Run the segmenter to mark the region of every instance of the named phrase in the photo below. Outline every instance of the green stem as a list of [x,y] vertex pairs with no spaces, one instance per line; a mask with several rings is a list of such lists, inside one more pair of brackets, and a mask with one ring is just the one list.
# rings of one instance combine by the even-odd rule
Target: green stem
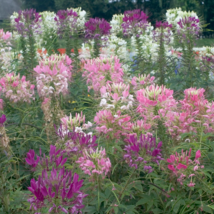
[[122,197],[125,190],[127,186],[128,186],[131,179],[135,172],[135,168],[132,173],[130,175],[127,181],[126,182],[126,183],[123,189],[122,190],[122,191],[119,195],[118,199],[120,200],[121,199],[122,201],[123,197]]

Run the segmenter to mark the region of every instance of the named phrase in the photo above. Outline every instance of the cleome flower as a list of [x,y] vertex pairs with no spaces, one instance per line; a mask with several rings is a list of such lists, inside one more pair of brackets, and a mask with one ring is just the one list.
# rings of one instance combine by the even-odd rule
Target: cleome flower
[[39,176],[37,181],[33,178],[31,181],[31,186],[28,188],[32,195],[27,201],[31,204],[30,209],[33,209],[35,211],[44,207],[49,208],[48,212],[55,212],[62,211],[63,213],[67,213],[78,214],[80,210],[84,207],[83,200],[87,195],[80,191],[80,189],[82,186],[83,180],[78,181],[80,175],[74,173],[73,177],[71,171],[68,171],[63,168],[56,170],[54,167],[49,175],[45,169],[42,171],[42,175]]
[[168,164],[168,168],[170,171],[170,177],[175,178],[176,178],[178,183],[181,185],[185,184],[190,187],[194,187],[195,183],[192,181],[196,174],[199,169],[199,168],[203,168],[203,166],[200,166],[200,162],[199,159],[201,158],[201,154],[200,150],[196,151],[195,158],[193,162],[191,159],[191,148],[188,153],[188,151],[185,152],[182,150],[181,154],[176,153],[175,155],[170,155],[170,158],[167,159]]
[[134,167],[136,169],[140,168],[139,169],[143,168],[143,170],[149,173],[150,173],[154,170],[151,165],[154,163],[159,164],[159,160],[163,160],[161,152],[162,141],[157,144],[156,143],[156,139],[150,136],[141,135],[138,141],[138,139],[135,135],[131,135],[127,140],[128,140],[128,145],[126,145],[124,151],[125,149],[126,153],[124,156],[124,158],[129,165],[130,167]]
[[26,102],[30,103],[33,99],[34,101],[34,90],[35,86],[30,83],[30,81],[26,81],[26,77],[24,76],[23,75],[21,79],[20,76],[20,74],[16,75],[13,73],[8,73],[10,74],[6,74],[4,78],[3,76],[0,80],[0,91],[6,99],[7,99],[14,103],[21,102]]
[[85,150],[82,157],[81,157],[75,162],[78,163],[80,167],[84,172],[84,173],[89,175],[93,177],[96,175],[100,175],[104,178],[110,170],[111,168],[111,163],[108,157],[106,157],[106,154],[105,149],[100,148],[100,149],[93,150],[91,147],[89,151]]
[[61,56],[55,55],[51,55],[47,60],[43,60],[38,63],[40,64],[33,69],[36,73],[37,88],[39,96],[43,98],[51,96],[56,96],[60,94],[60,93],[64,95],[65,96],[68,92],[68,82],[70,81],[71,77],[71,71],[72,67],[71,65],[72,61],[69,57],[65,55]]

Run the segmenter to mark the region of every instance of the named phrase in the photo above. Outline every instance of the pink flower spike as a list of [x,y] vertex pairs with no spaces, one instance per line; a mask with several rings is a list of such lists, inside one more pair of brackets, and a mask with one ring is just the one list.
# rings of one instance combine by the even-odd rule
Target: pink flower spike
[[197,159],[201,157],[201,153],[199,149],[196,153],[195,159]]

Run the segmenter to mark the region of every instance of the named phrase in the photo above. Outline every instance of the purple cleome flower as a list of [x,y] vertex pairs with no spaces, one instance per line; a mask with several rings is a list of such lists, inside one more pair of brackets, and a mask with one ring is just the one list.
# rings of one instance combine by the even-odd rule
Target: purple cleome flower
[[[19,11],[18,16],[19,17],[15,19],[16,25],[15,23],[16,30],[17,28],[18,33],[25,37],[29,32],[32,33],[33,31],[37,33],[41,33],[40,31],[41,25],[40,27],[40,22],[42,22],[41,15],[38,14],[35,9],[25,9],[27,10]],[[32,36],[31,34],[30,36]]]
[[162,141],[157,144],[156,143],[156,139],[150,136],[141,135],[139,141],[135,135],[131,135],[128,140],[129,144],[130,145],[125,146],[126,155],[125,153],[124,158],[124,160],[125,158],[130,167],[135,167],[136,169],[139,167],[143,166],[145,171],[149,173],[153,172],[153,168],[148,164],[153,163],[159,164],[159,161],[163,159],[161,156],[162,156],[161,151]]
[[170,24],[167,22],[156,21],[156,28],[153,32],[153,39],[154,41],[159,43],[161,40],[166,44],[168,45],[171,41],[172,31],[171,32],[172,26],[172,24]]
[[144,32],[149,25],[147,20],[148,16],[142,11],[140,9],[136,9],[136,10],[129,11],[125,11],[122,25],[121,25],[123,29],[123,33],[125,36],[135,34],[138,36]]
[[48,172],[51,168],[56,167],[54,168],[58,169],[62,168],[64,164],[67,160],[67,158],[63,158],[63,156],[61,150],[56,150],[56,147],[52,145],[50,147],[49,157],[46,157],[44,153],[42,158],[41,149],[40,152],[40,158],[37,154],[37,157],[35,161],[35,154],[34,150],[30,150],[27,154],[27,158],[25,159],[27,164],[31,166],[33,171],[35,171],[38,165],[42,167],[42,168],[47,170]]
[[85,23],[85,30],[86,34],[85,37],[88,38],[100,39],[103,36],[109,35],[110,33],[111,26],[110,25],[105,19],[95,18],[90,18],[88,22]]
[[67,152],[69,155],[69,153],[82,154],[85,149],[87,150],[91,148],[94,149],[98,146],[97,145],[96,141],[97,137],[95,135],[93,136],[89,134],[75,132],[73,129],[73,132],[67,131],[64,133],[62,130],[62,126],[59,126],[61,127],[57,130],[55,126],[56,134],[64,141],[65,145],[65,150],[63,150],[63,152]]
[[32,192],[33,196],[28,199],[31,204],[30,208],[36,210],[43,207],[49,207],[49,212],[54,211],[61,211],[65,213],[69,213],[76,214],[80,212],[78,211],[84,207],[83,200],[87,195],[80,191],[80,189],[82,186],[83,180],[78,181],[79,175],[75,173],[72,177],[71,171],[65,171],[64,167],[58,170],[53,168],[50,175],[48,174],[46,170],[42,170],[42,175],[38,177],[38,182],[34,179],[31,180],[31,186],[27,188]]
[[179,29],[177,29],[177,34],[180,41],[181,42],[185,42],[189,43],[192,40],[197,39],[198,36],[200,31],[199,19],[198,19],[194,17],[190,17],[186,18],[186,17],[182,19],[177,23],[179,27]]
[[172,24],[170,24],[167,22],[156,21],[156,28],[160,28],[163,27],[164,29],[168,28],[172,28]]
[[55,18],[53,19],[56,21],[58,30],[57,32],[59,36],[63,36],[64,35],[66,30],[67,30],[72,33],[77,32],[77,22],[78,14],[74,11],[72,9],[68,9],[66,10],[59,10],[57,13]]

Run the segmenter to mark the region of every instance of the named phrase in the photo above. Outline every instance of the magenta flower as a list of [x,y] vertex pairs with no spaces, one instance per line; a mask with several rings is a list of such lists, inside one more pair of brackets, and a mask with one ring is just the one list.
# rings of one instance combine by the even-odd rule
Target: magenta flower
[[167,28],[172,28],[172,24],[170,24],[167,22],[156,21],[156,26],[155,24],[156,28],[162,28],[160,27]]
[[40,208],[47,207],[49,208],[49,212],[54,211],[60,210],[64,213],[69,213],[76,214],[84,207],[83,200],[87,195],[80,191],[80,189],[82,186],[83,180],[78,181],[79,175],[75,173],[72,177],[71,171],[66,171],[64,167],[58,170],[53,168],[50,175],[48,174],[46,170],[42,170],[42,175],[38,177],[38,182],[34,179],[31,180],[31,186],[27,188],[34,195],[27,200],[32,204],[30,208],[36,210]]
[[201,156],[201,151],[199,149],[196,153],[195,159],[199,159]]
[[156,139],[150,136],[141,135],[138,141],[137,137],[135,135],[131,135],[128,140],[128,144],[125,148],[126,153],[124,156],[124,158],[129,165],[131,167],[138,168],[143,166],[144,170],[145,171],[149,173],[153,172],[153,168],[149,165],[152,163],[160,164],[159,163],[160,160],[163,160],[161,152],[162,141],[157,144],[156,143]]
[[88,22],[85,23],[85,33],[86,33],[85,37],[88,38],[100,39],[102,36],[106,36],[110,34],[110,31],[111,27],[109,23],[104,19],[96,18],[90,18]]
[[147,20],[148,16],[142,11],[140,9],[136,9],[136,10],[129,11],[125,11],[124,14],[123,22],[121,26],[122,26],[123,30],[123,34],[126,35],[130,35],[135,34],[138,36],[143,33],[144,33],[146,29],[149,25],[148,21]]
[[31,166],[35,169],[36,168],[38,164],[40,159],[38,155],[35,161],[35,154],[34,150],[29,150],[29,152],[27,154],[27,158],[25,158],[27,164]]
[[171,32],[172,26],[172,24],[170,24],[167,22],[156,21],[156,28],[153,32],[153,40],[156,42],[160,43],[161,41],[165,44],[167,45],[171,42],[171,38],[173,35],[172,30]]
[[30,150],[27,154],[26,163],[32,167],[34,172],[38,166],[42,167],[42,168],[47,170],[48,171],[54,167],[55,169],[59,169],[63,167],[64,167],[64,165],[67,160],[67,158],[63,158],[63,155],[60,154],[63,153],[61,150],[57,150],[55,146],[51,145],[50,144],[50,148],[49,157],[46,157],[44,153],[42,157],[41,149],[40,152],[40,156],[37,156],[37,158],[35,161],[35,154],[34,150]]
[[0,126],[1,128],[4,124],[6,120],[6,115],[2,114],[2,116],[0,118]]
[[75,153],[76,154],[81,155],[85,149],[87,150],[91,148],[93,149],[98,146],[97,145],[96,141],[97,137],[90,134],[85,134],[84,132],[80,133],[77,132],[73,130],[74,131],[63,131],[62,126],[60,126],[60,128],[56,131],[57,135],[61,138],[60,144],[61,146],[63,142],[64,143],[64,147],[63,145],[64,150],[61,152],[66,152],[71,155]]
[[15,19],[16,25],[15,23],[16,30],[17,28],[18,33],[25,37],[26,36],[29,34],[29,36],[32,36],[34,32],[37,33],[41,33],[40,27],[41,28],[40,24],[42,21],[41,15],[38,15],[40,14],[35,11],[37,10],[31,9],[25,9],[27,10],[19,11],[18,18]]

